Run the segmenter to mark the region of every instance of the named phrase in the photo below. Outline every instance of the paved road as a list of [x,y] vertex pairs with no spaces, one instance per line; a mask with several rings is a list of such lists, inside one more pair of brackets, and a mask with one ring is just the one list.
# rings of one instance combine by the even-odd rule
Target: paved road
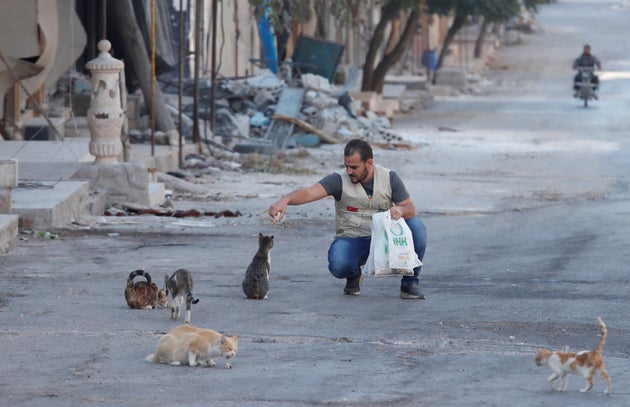
[[[0,367],[0,406],[64,405],[373,406],[473,406],[630,405],[627,388],[630,372],[627,362],[630,339],[627,241],[630,234],[627,125],[630,61],[630,46],[624,42],[630,10],[618,1],[563,1],[541,8],[539,32],[523,37],[523,43],[496,51],[497,70],[487,72],[482,94],[438,99],[425,111],[397,121],[397,127],[423,146],[415,151],[376,151],[377,160],[401,173],[430,232],[423,279],[427,301],[399,300],[396,278],[366,278],[360,298],[340,295],[343,284],[326,271],[326,251],[332,235],[332,204],[329,200],[291,209],[286,223],[275,227],[257,217],[278,194],[318,180],[320,173],[294,177],[266,176],[246,185],[233,175],[228,188],[247,188],[260,198],[198,203],[206,209],[240,209],[246,216],[233,219],[183,220],[140,218],[111,219],[104,225],[60,231],[59,240],[22,240],[12,254],[0,257],[0,346],[4,360]],[[165,310],[139,311],[127,309],[122,295],[127,272],[143,266],[159,280],[161,275],[183,266],[192,270],[196,294],[201,300],[193,309],[193,324],[240,336],[240,349],[230,368],[183,368],[145,363],[162,333],[176,325]],[[609,337],[603,351],[613,383],[613,396],[604,396],[601,381],[587,394],[579,393],[581,379],[570,376],[567,394],[551,392],[545,383],[550,371],[534,366],[534,347],[586,349],[598,342],[597,315],[609,325]],[[604,63],[601,99],[586,110],[569,96],[570,62],[586,40]],[[275,234],[271,290],[267,301],[245,301],[239,287],[244,271],[256,249],[258,232]],[[312,153],[328,167],[341,163],[341,147],[328,146]],[[439,125],[455,128],[458,132],[438,131]]]

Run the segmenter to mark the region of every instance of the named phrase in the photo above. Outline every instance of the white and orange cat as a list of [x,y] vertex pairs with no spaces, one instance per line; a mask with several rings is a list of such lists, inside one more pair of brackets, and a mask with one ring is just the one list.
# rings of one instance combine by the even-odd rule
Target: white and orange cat
[[[198,328],[187,324],[176,327],[160,338],[156,352],[148,356],[146,360],[150,362],[176,365],[203,366],[214,367],[215,363],[212,358],[217,357],[222,357],[229,359],[235,356],[238,350],[238,336],[227,336],[213,330]],[[224,366],[227,368],[232,368],[229,362]]]
[[[598,373],[602,380],[607,382],[606,394],[610,395],[611,391],[611,380],[605,368],[601,352],[607,336],[607,330],[606,326],[600,317],[596,317],[600,326],[601,336],[597,346],[592,350],[588,351],[574,352],[552,351],[545,349],[537,349],[535,359],[537,366],[547,365],[552,369],[553,373],[548,379],[549,385],[553,390],[566,391],[567,385],[567,377],[569,373],[576,374],[587,380],[587,386],[579,391],[586,392],[592,388],[595,375]],[[562,379],[561,388],[556,388],[553,382],[561,377]]]

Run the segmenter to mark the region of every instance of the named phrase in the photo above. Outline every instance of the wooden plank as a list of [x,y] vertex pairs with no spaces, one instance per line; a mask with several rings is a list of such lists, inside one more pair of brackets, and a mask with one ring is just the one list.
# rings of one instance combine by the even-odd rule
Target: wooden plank
[[277,120],[283,121],[294,124],[306,131],[314,134],[318,137],[320,141],[332,144],[336,144],[340,142],[333,137],[314,127],[308,123],[302,121],[296,118],[284,116],[275,113],[272,119]]

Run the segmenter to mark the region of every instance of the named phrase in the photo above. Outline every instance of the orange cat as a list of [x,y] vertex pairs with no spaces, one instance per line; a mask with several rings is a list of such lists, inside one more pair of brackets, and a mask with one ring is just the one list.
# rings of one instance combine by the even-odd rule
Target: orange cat
[[[213,367],[216,363],[211,359],[214,357],[223,357],[227,359],[234,357],[238,350],[238,336],[226,336],[213,330],[199,328],[189,325],[180,325],[161,337],[158,343],[157,349],[155,353],[147,356],[146,360],[150,362],[171,364],[172,365],[186,365],[195,366],[199,365]],[[226,363],[225,368],[231,368],[230,363]]]
[[[567,383],[567,377],[569,373],[577,374],[588,381],[587,386],[579,391],[584,392],[590,390],[593,386],[593,380],[596,373],[599,373],[601,379],[607,382],[606,394],[610,395],[611,389],[611,380],[605,369],[603,360],[601,355],[601,351],[607,336],[607,330],[606,326],[600,317],[597,317],[601,332],[601,337],[596,347],[590,351],[573,352],[551,351],[544,349],[537,349],[535,359],[537,366],[547,365],[552,369],[553,373],[548,379],[549,385],[553,390],[566,391]],[[562,382],[560,390],[554,386],[553,382],[562,376]]]

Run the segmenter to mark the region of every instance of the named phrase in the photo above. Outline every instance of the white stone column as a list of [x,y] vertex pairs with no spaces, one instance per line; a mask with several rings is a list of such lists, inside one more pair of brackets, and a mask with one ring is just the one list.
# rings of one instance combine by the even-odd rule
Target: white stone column
[[121,131],[124,120],[124,112],[121,107],[119,75],[124,66],[123,62],[112,57],[109,53],[111,46],[110,41],[102,40],[98,42],[99,56],[86,64],[86,68],[91,71],[92,81],[92,91],[90,101],[90,106],[87,112],[87,120],[90,133],[89,152],[95,156],[94,164],[115,163],[119,160],[117,158],[122,152]]

